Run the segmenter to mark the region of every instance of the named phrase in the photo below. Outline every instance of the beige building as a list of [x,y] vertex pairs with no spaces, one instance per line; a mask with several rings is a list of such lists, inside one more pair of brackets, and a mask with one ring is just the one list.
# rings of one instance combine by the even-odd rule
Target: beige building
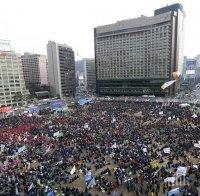
[[17,94],[21,94],[23,96],[27,95],[27,91],[25,85],[22,68],[21,58],[22,57],[13,52],[8,52],[0,51],[0,106],[5,105],[17,105],[17,101],[16,96]]
[[27,53],[23,53],[25,54],[21,57],[22,59],[22,64],[25,82],[27,88],[31,91],[39,91],[42,86],[48,86],[48,79],[47,64],[47,60],[45,55],[35,54]]

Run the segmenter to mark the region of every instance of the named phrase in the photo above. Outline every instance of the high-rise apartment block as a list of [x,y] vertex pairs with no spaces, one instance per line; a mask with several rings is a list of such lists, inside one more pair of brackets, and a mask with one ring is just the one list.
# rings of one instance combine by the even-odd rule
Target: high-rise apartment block
[[24,53],[25,54],[21,57],[22,59],[22,63],[24,76],[26,87],[31,91],[38,91],[40,90],[42,86],[48,86],[48,79],[47,64],[47,60],[45,55],[36,54]]
[[175,95],[178,89],[179,84],[178,83],[165,90],[161,90],[161,85],[165,82],[172,79],[172,72],[177,71],[182,72],[183,58],[183,48],[184,20],[185,14],[181,4],[175,4],[155,10],[154,16],[150,17],[142,16],[138,18],[127,20],[119,21],[113,24],[101,26],[94,29],[95,55],[96,76],[97,84],[97,93],[100,95],[140,95],[144,94],[165,95]]
[[89,91],[94,92],[95,92],[96,88],[96,80],[95,65],[95,60],[91,58],[85,58],[83,59],[84,65],[85,72],[84,70],[84,72],[85,76],[84,76],[86,83],[86,87]]
[[48,66],[48,72],[50,88],[50,92],[52,96],[60,96],[61,98],[66,97],[70,97],[75,96],[76,85],[75,72],[75,63],[74,52],[71,47],[70,47],[65,44],[59,44],[53,41],[49,41],[47,45]]
[[[0,106],[3,105],[16,105],[22,101],[22,96],[27,96],[28,92],[26,89],[23,75],[21,59],[21,56],[17,55],[15,52],[6,50],[4,52],[5,47],[1,48],[0,55]],[[5,45],[5,44],[4,40],[0,40],[1,44]],[[18,98],[20,94],[21,98]]]

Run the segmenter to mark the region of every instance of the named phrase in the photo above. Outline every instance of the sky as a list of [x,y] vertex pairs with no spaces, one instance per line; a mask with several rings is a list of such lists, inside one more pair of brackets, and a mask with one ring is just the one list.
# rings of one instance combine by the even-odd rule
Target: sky
[[200,53],[200,27],[199,23],[200,15],[199,9],[200,5],[200,0],[130,0],[6,0],[1,1],[0,22],[0,39],[6,39],[10,40],[12,49],[21,54],[27,51],[28,52],[42,54],[46,54],[46,45],[49,40],[53,40],[59,43],[65,43],[74,49],[76,60],[83,58],[90,58],[94,57],[94,44],[93,31],[94,27],[114,23],[119,20],[134,18],[143,15],[148,16],[152,16],[155,9],[175,3],[182,3],[186,14],[185,23],[185,44],[184,55],[192,58],[193,57]]

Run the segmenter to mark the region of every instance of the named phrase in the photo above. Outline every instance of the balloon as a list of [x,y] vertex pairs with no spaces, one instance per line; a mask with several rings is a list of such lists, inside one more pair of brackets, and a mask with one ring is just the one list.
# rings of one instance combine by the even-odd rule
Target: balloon
[[177,72],[173,72],[172,75],[173,80],[178,80],[180,78],[181,74],[179,71],[175,71]]

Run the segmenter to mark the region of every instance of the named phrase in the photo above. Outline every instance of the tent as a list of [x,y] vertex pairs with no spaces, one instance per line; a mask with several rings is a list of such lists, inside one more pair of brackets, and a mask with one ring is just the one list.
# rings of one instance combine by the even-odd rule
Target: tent
[[175,188],[171,190],[170,190],[167,195],[170,196],[179,196],[180,194],[180,188]]

